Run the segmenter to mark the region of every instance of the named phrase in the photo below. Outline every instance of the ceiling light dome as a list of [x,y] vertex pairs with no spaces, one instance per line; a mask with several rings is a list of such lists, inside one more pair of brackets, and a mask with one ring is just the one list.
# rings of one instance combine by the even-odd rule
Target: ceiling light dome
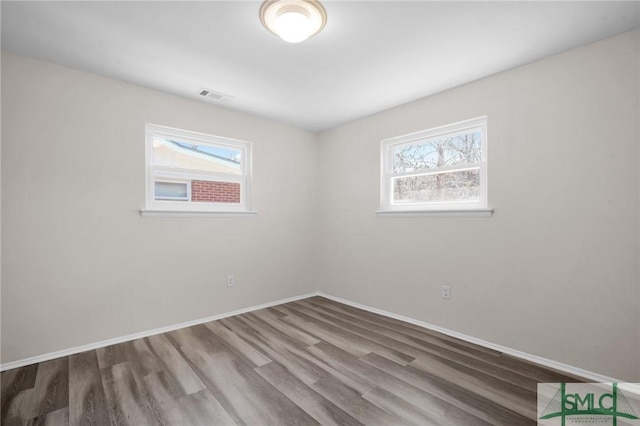
[[322,5],[316,0],[266,0],[262,5],[260,9],[260,18],[263,24],[267,29],[280,37],[284,40],[291,43],[297,43],[305,40],[323,29],[327,19],[326,12]]

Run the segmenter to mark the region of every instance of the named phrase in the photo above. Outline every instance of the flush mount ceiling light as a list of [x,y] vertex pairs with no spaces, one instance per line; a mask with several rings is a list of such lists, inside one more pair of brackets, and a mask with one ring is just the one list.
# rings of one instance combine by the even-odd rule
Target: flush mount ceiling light
[[277,35],[287,42],[296,43],[303,41],[322,30],[326,24],[327,16],[324,8],[317,0],[266,0],[262,5],[260,9],[260,18],[263,24],[268,30]]

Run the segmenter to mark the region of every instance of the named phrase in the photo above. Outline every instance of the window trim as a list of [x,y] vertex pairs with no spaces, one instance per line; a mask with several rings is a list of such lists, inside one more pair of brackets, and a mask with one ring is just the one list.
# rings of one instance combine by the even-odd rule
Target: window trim
[[[142,216],[153,217],[164,215],[174,217],[179,216],[183,213],[190,215],[204,213],[219,217],[219,213],[228,214],[237,214],[256,213],[251,208],[252,158],[253,144],[250,142],[147,123],[145,127],[145,208],[141,210]],[[178,139],[205,145],[231,148],[241,152],[241,174],[236,175],[187,169],[178,169],[162,166],[153,166],[153,139],[157,136]],[[240,183],[240,203],[215,203],[193,202],[189,193],[189,201],[167,200],[155,200],[154,183],[157,178],[168,181],[187,182],[190,188],[190,180],[215,178],[216,181]]]
[[[425,216],[444,217],[448,216],[463,217],[485,217],[493,212],[488,206],[487,153],[487,116],[481,116],[472,119],[461,121],[391,138],[383,139],[381,143],[380,160],[380,208],[377,213],[381,215],[390,216],[402,215],[409,212],[414,216]],[[427,141],[450,135],[465,133],[477,129],[482,133],[481,156],[482,161],[478,163],[447,166],[428,171],[393,173],[393,150],[399,146],[410,145],[423,141]],[[429,174],[435,174],[475,168],[479,168],[480,178],[480,195],[478,201],[469,202],[459,201],[432,203],[415,203],[393,204],[392,200],[393,190],[393,179],[398,177]],[[462,216],[459,212],[467,213]]]

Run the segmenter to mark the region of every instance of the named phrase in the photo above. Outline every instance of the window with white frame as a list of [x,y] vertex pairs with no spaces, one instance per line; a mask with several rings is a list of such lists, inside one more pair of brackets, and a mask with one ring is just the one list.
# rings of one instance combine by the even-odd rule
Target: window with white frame
[[245,212],[250,210],[251,160],[251,143],[220,137],[155,125],[146,124],[146,209],[154,211]]
[[381,211],[397,212],[410,211],[457,211],[487,209],[487,117],[481,117],[389,139],[381,141]]

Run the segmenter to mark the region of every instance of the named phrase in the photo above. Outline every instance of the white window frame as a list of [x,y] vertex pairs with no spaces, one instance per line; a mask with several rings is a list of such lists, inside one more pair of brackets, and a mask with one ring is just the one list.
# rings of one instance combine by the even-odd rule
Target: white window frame
[[[168,179],[161,178],[157,180],[164,183],[177,183],[186,185],[186,189],[187,195],[186,199],[176,197],[174,201],[179,201],[183,204],[186,202],[191,202],[191,180],[177,179]],[[152,183],[154,195],[154,201],[155,199],[155,187],[156,179]],[[171,198],[166,198],[162,201],[171,201]]]
[[[204,213],[232,213],[255,213],[251,209],[252,153],[252,143],[219,136],[212,135],[152,124],[145,124],[146,203],[145,208],[140,211],[145,216],[156,216],[163,213],[174,216],[178,213],[193,213],[197,215]],[[182,169],[155,165],[153,159],[153,140],[156,136],[198,144],[232,149],[241,152],[241,174],[237,175],[188,169]],[[231,182],[240,184],[240,203],[223,203],[195,202],[191,201],[190,186],[191,180],[214,180],[220,182]],[[179,200],[155,200],[155,183],[157,179],[169,182],[187,182],[189,201]]]
[[[490,216],[492,211],[488,206],[487,155],[487,117],[483,116],[392,138],[381,140],[380,207],[378,213],[383,214],[425,213],[425,215],[444,216]],[[427,142],[447,136],[463,133],[467,133],[473,131],[481,131],[481,161],[472,165],[456,165],[430,169],[426,170],[397,173],[393,171],[394,150],[400,146],[411,145],[421,142]],[[453,201],[449,202],[393,203],[393,179],[400,177],[431,174],[466,170],[479,168],[480,183],[479,200],[471,202]]]

